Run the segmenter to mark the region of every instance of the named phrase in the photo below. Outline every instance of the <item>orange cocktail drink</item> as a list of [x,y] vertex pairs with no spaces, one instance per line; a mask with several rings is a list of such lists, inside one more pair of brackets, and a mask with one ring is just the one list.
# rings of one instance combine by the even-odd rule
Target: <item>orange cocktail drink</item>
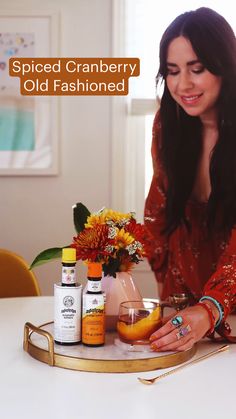
[[141,300],[143,301],[127,301],[120,304],[119,315],[117,326],[117,329],[120,340],[126,343],[131,344],[148,344],[150,335],[156,331],[160,327],[162,323],[162,309],[160,304],[156,302]]

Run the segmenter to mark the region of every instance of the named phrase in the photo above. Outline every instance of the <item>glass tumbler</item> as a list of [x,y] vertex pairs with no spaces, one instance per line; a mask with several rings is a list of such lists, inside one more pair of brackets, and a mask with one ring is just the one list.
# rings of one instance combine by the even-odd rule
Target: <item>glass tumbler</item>
[[149,344],[149,338],[162,324],[162,307],[161,303],[154,301],[146,300],[144,299],[140,301],[126,301],[121,303],[119,309],[119,315],[118,319],[117,328],[119,339],[123,342],[134,345],[141,344]]

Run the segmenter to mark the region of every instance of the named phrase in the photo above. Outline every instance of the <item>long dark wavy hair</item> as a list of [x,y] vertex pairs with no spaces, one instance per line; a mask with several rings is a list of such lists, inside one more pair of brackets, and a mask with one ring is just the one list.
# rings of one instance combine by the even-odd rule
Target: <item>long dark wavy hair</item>
[[165,81],[167,74],[167,53],[170,42],[178,36],[183,36],[190,41],[193,49],[201,63],[213,74],[222,77],[222,85],[218,101],[218,124],[219,136],[211,157],[210,170],[211,192],[207,206],[209,231],[216,228],[225,232],[229,233],[236,222],[236,40],[233,30],[223,17],[211,9],[203,7],[193,11],[187,12],[177,17],[164,32],[160,45],[160,65],[157,77],[157,84],[164,82],[164,92],[161,100],[160,115],[162,130],[161,152],[160,156],[166,172],[168,183],[166,210],[166,224],[165,233],[170,235],[182,222],[188,226],[185,213],[186,202],[190,197],[194,184],[198,162],[200,157],[202,144],[202,125],[199,117],[190,116],[180,107],[176,103],[170,94]]

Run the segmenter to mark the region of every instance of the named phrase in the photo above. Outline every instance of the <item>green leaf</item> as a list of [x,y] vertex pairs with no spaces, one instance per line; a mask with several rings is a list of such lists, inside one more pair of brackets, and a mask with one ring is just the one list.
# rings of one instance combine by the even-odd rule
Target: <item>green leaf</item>
[[62,248],[57,247],[55,248],[50,248],[45,250],[38,254],[31,264],[29,269],[31,270],[31,269],[41,265],[51,260],[62,257],[62,250],[64,247],[68,247],[69,246],[65,246]]
[[87,219],[90,215],[90,213],[86,206],[85,207],[82,203],[78,203],[73,207],[73,211],[74,225],[76,230],[78,234],[82,231],[84,230],[85,223],[87,222]]

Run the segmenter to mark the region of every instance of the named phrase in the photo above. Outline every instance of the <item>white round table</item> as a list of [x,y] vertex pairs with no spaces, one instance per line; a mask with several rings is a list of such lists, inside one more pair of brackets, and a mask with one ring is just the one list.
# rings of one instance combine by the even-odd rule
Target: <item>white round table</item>
[[[236,345],[231,345],[230,349],[197,364],[186,368],[171,376],[167,377],[151,386],[145,386],[137,380],[138,375],[147,378],[161,374],[169,369],[137,373],[97,373],[76,371],[49,366],[34,359],[27,353],[23,351],[23,334],[24,324],[28,322],[39,325],[53,319],[53,297],[28,297],[24,298],[0,299],[0,312],[1,334],[0,357],[1,384],[0,393],[0,417],[4,419],[40,419],[44,418],[97,419],[140,419],[153,418],[210,419],[235,418],[235,410]],[[207,339],[200,342],[195,358],[222,345],[213,343]],[[230,321],[236,335],[236,316],[230,316]]]

